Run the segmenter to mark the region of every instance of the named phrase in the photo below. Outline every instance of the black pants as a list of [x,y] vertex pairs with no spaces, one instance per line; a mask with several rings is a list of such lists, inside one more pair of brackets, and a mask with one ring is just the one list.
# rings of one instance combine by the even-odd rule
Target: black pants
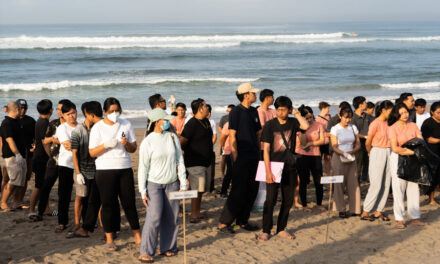
[[232,173],[232,187],[220,218],[220,223],[228,225],[231,225],[235,218],[237,225],[243,225],[247,224],[253,204],[258,193],[259,182],[255,182],[255,178],[258,164],[258,159],[248,159],[245,157],[239,156],[233,164]]
[[277,224],[277,229],[276,233],[282,231],[286,228],[289,214],[291,208],[293,204],[294,196],[294,190],[297,184],[297,171],[293,168],[283,170],[282,178],[280,183],[274,183],[270,184],[266,183],[266,199],[264,204],[263,215],[263,232],[269,234],[273,226],[273,211],[277,201],[278,189],[281,188],[282,201],[278,217]]
[[321,156],[311,156],[303,155],[297,159],[297,168],[300,179],[300,186],[299,193],[301,198],[301,202],[304,207],[307,206],[307,186],[310,181],[310,174],[312,174],[313,180],[315,187],[316,197],[316,201],[317,205],[321,205],[323,197],[323,185],[320,183],[322,175],[322,169]]
[[58,175],[59,179],[58,188],[58,224],[63,225],[68,225],[68,214],[72,191],[74,181],[73,180],[73,169],[66,167],[62,166],[58,166]]
[[210,192],[214,191],[215,190],[214,187],[215,171],[216,157],[215,152],[212,152],[211,170],[211,177],[210,188]]
[[434,192],[436,188],[440,183],[440,165],[437,169],[436,174],[435,172],[432,176],[432,182],[427,192],[427,195],[429,195],[433,192]]
[[369,158],[368,153],[366,149],[366,144],[365,146],[366,140],[364,139],[360,139],[361,149],[355,154],[356,158],[357,166],[357,172],[359,184],[360,183],[364,181],[369,181],[368,169],[369,165]]
[[45,175],[44,182],[41,189],[40,190],[40,195],[38,207],[38,213],[41,217],[43,215],[45,211],[49,201],[50,192],[58,177],[58,166],[56,165],[56,161],[52,158],[48,160]]
[[112,233],[118,231],[120,223],[120,211],[118,197],[118,195],[126,216],[132,230],[139,230],[139,221],[136,209],[134,184],[133,175],[133,170],[130,168],[126,169],[106,170],[97,170],[95,176],[96,183],[98,188],[100,198],[102,203],[101,218],[105,233]]
[[222,183],[221,192],[219,193],[223,194],[227,194],[232,177],[232,160],[231,155],[225,155],[226,174],[224,176]]

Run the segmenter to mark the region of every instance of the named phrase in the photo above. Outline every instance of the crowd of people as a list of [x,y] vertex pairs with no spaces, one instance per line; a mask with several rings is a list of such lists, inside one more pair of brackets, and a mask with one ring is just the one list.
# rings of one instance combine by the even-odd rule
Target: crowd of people
[[[136,196],[134,175],[130,155],[138,149],[136,136],[131,122],[120,117],[123,109],[118,99],[110,97],[103,102],[87,101],[80,106],[85,121],[79,125],[76,105],[68,99],[60,100],[56,106],[57,118],[52,120],[53,103],[45,98],[36,105],[39,116],[37,121],[27,115],[28,105],[24,98],[11,102],[3,108],[6,114],[0,128],[2,157],[1,211],[29,210],[28,221],[37,222],[48,216],[57,216],[59,220],[54,232],[61,233],[68,228],[70,203],[73,187],[75,187],[74,212],[74,227],[67,233],[66,238],[89,237],[99,223],[104,233],[108,250],[113,251],[119,249],[114,242],[119,233],[121,221],[120,206],[121,205],[140,250],[139,261],[153,262],[158,242],[160,255],[172,256],[176,255],[179,218],[179,201],[169,199],[169,193],[176,191],[197,190],[198,196],[191,200],[190,223],[196,224],[207,219],[202,209],[203,193],[216,192],[225,202],[218,223],[218,233],[235,234],[234,222],[241,229],[249,231],[263,230],[257,237],[258,241],[266,241],[274,234],[284,239],[295,239],[295,235],[286,230],[290,210],[293,206],[300,207],[306,212],[327,210],[322,204],[324,193],[321,177],[325,175],[343,175],[344,181],[334,185],[333,209],[340,218],[356,217],[368,221],[391,221],[384,211],[387,200],[392,197],[396,228],[405,229],[405,193],[410,224],[422,226],[419,204],[419,183],[402,178],[401,157],[418,156],[417,151],[408,147],[408,142],[418,139],[437,160],[440,155],[440,101],[432,103],[428,113],[424,112],[427,102],[421,98],[414,100],[412,93],[404,93],[394,102],[386,100],[375,103],[369,102],[362,96],[355,96],[351,104],[345,101],[340,103],[336,115],[330,116],[330,103],[319,102],[319,114],[315,115],[312,107],[301,105],[297,110],[288,96],[274,96],[274,91],[267,89],[260,91],[261,105],[257,108],[252,106],[257,100],[258,90],[249,83],[242,83],[235,92],[239,103],[227,106],[227,114],[216,123],[211,117],[212,107],[202,98],[191,101],[191,114],[187,116],[187,107],[172,96],[168,102],[172,115],[166,111],[167,101],[159,94],[150,96],[147,126],[144,138],[139,145],[138,190],[146,210],[145,222],[141,231],[135,200]],[[440,169],[438,165],[429,167],[430,186],[423,188],[431,205],[438,206],[434,194],[440,182]],[[266,190],[261,226],[248,221],[258,193],[262,188]],[[220,143],[220,168],[222,180],[221,188],[215,191],[214,180],[217,138]],[[58,208],[51,211],[48,203],[50,192],[58,179]],[[35,185],[28,205],[23,201],[32,172],[35,178]],[[311,177],[313,181],[316,196],[314,208],[309,206],[307,192]],[[273,234],[273,212],[278,200],[280,204],[276,230]],[[362,205],[360,185],[369,183],[368,191]],[[255,176],[261,172],[266,179],[258,183]],[[344,195],[348,194],[348,212]]]

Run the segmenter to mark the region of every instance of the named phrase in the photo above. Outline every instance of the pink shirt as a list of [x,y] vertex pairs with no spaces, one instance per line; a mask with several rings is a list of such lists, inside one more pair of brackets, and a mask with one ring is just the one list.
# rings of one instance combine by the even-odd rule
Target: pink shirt
[[415,122],[408,122],[404,125],[402,125],[397,122],[390,127],[389,126],[388,133],[388,137],[391,141],[391,139],[395,139],[397,140],[397,144],[399,147],[406,143],[408,141],[412,139],[417,137],[421,138],[423,136],[422,135]]
[[185,124],[186,117],[182,118],[183,119],[176,117],[170,120],[171,125],[172,124],[176,131],[179,136],[182,132]]
[[[324,134],[326,132],[325,131],[321,123],[317,122],[313,122],[306,131],[305,135],[306,135],[307,142],[316,141],[320,139],[320,133],[322,130]],[[302,155],[313,156],[320,156],[320,150],[319,146],[310,146],[308,151],[305,150],[300,147],[299,133],[296,138],[296,145],[295,152]]]
[[222,129],[222,133],[220,134],[227,136],[227,138],[224,145],[223,150],[223,154],[225,155],[229,155],[231,154],[231,150],[229,138],[229,122],[226,122],[223,127]]
[[[266,110],[264,109],[260,106],[257,110],[259,116],[261,127],[263,128],[265,123],[271,120],[276,117],[276,114],[274,110],[269,108]],[[264,150],[264,145],[262,142],[260,145],[260,149],[263,150]]]
[[321,124],[322,124],[323,128],[324,128],[324,132],[325,144],[329,144],[330,142],[330,138],[325,136],[325,132],[328,126],[328,123],[331,117],[329,114],[324,117],[322,117],[319,115],[315,117],[315,121]]
[[382,148],[389,148],[391,147],[390,142],[388,136],[388,131],[389,127],[387,121],[383,121],[378,118],[377,118],[369,125],[368,136],[368,137],[372,137],[372,145],[373,147]]

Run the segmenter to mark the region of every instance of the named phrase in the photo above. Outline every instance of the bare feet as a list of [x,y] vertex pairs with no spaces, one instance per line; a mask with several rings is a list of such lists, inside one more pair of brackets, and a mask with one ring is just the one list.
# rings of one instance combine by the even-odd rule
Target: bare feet
[[281,231],[276,235],[282,238],[288,239],[290,240],[294,240],[296,238],[293,234],[289,234],[287,231],[283,230],[284,231]]
[[440,207],[440,204],[438,203],[434,200],[430,201],[429,205],[433,206]]
[[304,208],[303,207],[301,204],[297,203],[295,203],[294,207],[300,209]]
[[417,219],[413,219],[415,220],[412,220],[411,225],[418,226],[425,226],[426,224]]
[[406,227],[406,226],[403,221],[397,221],[396,224],[396,228],[399,229],[405,229]]
[[258,236],[257,240],[260,242],[263,242],[269,240],[269,236],[270,237],[268,233],[262,233]]

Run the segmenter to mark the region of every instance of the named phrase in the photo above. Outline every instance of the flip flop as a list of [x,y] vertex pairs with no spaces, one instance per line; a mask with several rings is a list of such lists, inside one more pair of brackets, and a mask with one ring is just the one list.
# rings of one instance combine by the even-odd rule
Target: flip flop
[[4,212],[11,212],[16,210],[13,208],[1,208],[1,211]]
[[396,228],[401,230],[406,229],[406,225],[403,223],[397,223],[396,226]]
[[55,228],[55,233],[60,233],[64,231],[64,230],[68,228],[64,225],[57,225]]
[[75,231],[69,232],[66,237],[67,239],[76,238],[89,238],[89,235],[81,235],[76,232],[76,229]]
[[30,222],[38,222],[43,220],[42,216],[36,215],[32,215],[34,216],[30,216],[29,219]]
[[[284,230],[280,232],[276,235],[279,236],[280,238],[289,239],[287,240],[292,240],[296,239],[295,235],[293,234],[288,233],[288,232]],[[283,232],[287,235],[283,236],[281,236],[280,233],[284,233]]]
[[117,251],[118,249],[118,248],[113,242],[111,243],[106,243],[107,250],[110,251]]
[[153,263],[154,261],[154,259],[150,256],[147,254],[142,254],[144,255],[140,255],[138,259],[139,259],[140,262],[145,263]]
[[390,221],[390,217],[389,219],[386,215],[381,214],[378,216],[373,215],[374,219],[378,219],[386,222]]
[[361,215],[360,220],[365,221],[373,221],[377,218],[375,216],[367,215],[366,216],[362,216]]
[[167,257],[171,257],[176,256],[177,253],[172,251],[166,251],[166,252],[159,254]]

